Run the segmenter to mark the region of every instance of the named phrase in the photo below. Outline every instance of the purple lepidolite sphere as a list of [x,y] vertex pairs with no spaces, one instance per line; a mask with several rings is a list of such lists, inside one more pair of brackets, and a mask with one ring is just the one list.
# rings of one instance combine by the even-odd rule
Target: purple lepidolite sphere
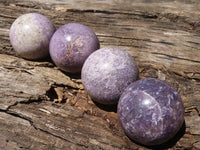
[[136,64],[134,60],[131,55],[130,55],[125,51],[121,49],[112,47],[107,47],[109,48],[103,48],[98,50],[90,55],[83,65],[81,77],[82,78],[82,82],[87,92],[91,97],[93,100],[103,104],[113,104],[117,103],[121,94],[126,87],[131,83],[137,79],[138,75],[138,69]]
[[145,78],[147,79],[142,79],[132,83],[125,90],[122,94],[119,101],[118,106],[118,116],[123,129],[128,136],[132,139],[142,144],[149,145],[156,145],[161,144],[165,142],[174,136],[182,126],[184,119],[184,109],[183,104],[181,98],[177,92],[170,86],[164,82],[160,80],[151,78]]
[[11,44],[16,52],[22,57],[28,59],[34,60],[36,59],[40,59],[48,56],[49,54],[49,43],[52,36],[56,29],[55,28],[52,22],[46,17],[40,14],[34,13],[29,13],[21,16],[16,19],[13,23],[10,29],[9,35]]
[[83,64],[88,56],[93,52],[98,49],[99,49],[99,42],[97,37],[93,31],[88,27],[84,25],[76,23],[70,23],[60,27],[55,33],[52,38],[50,44],[50,55],[55,64],[62,70],[67,72],[74,73],[80,72],[82,68]]

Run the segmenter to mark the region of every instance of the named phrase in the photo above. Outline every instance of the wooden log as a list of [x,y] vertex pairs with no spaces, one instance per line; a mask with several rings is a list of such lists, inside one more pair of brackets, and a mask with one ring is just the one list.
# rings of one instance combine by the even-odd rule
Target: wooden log
[[[4,150],[19,149],[103,149],[111,150],[112,149],[150,149],[154,148],[167,149],[200,149],[200,52],[199,54],[200,46],[200,13],[200,2],[191,0],[184,1],[180,0],[173,1],[169,0],[155,1],[157,0],[145,1],[129,0],[125,1],[105,0],[84,1],[74,0],[54,0],[50,1],[46,0],[41,1],[37,0],[1,0],[0,3],[0,116],[0,149]],[[180,94],[183,100],[185,108],[185,124],[180,131],[172,140],[158,147],[146,147],[135,143],[126,137],[118,122],[116,110],[116,106],[104,106],[94,103],[85,92],[80,79],[80,75],[72,75],[61,72],[49,59],[41,61],[30,61],[20,58],[13,50],[8,37],[9,29],[12,23],[18,16],[30,12],[35,12],[40,13],[50,18],[57,28],[62,25],[71,22],[78,22],[86,25],[93,29],[99,38],[102,47],[109,46],[115,46],[123,48],[133,56],[137,62],[140,72],[140,78],[152,77],[161,79],[172,85]]]

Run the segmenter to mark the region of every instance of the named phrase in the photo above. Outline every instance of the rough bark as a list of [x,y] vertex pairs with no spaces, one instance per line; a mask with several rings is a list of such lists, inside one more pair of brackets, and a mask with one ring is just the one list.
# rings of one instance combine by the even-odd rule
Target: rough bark
[[[164,0],[160,1],[154,0],[103,0],[99,1],[59,0],[1,0],[0,3],[0,116],[0,149],[4,150],[25,149],[106,149],[149,149],[153,148],[180,149],[200,149],[200,58],[200,21],[200,2],[191,0],[184,1],[180,0]],[[116,111],[116,106],[105,106],[94,103],[85,92],[80,79],[80,75],[71,75],[62,72],[54,66],[50,59],[39,61],[30,61],[20,58],[13,50],[10,44],[8,36],[9,29],[13,21],[20,15],[29,12],[37,12],[45,15],[50,18],[57,28],[62,25],[71,22],[78,22],[87,25],[95,31],[101,43],[101,47],[110,46],[115,46],[120,47],[128,51],[136,60],[140,71],[140,78],[152,77],[161,79],[172,85],[180,94],[183,100],[185,108],[185,123],[177,135],[170,141],[160,146],[154,147],[146,147],[138,144],[128,139],[122,130],[118,122]]]

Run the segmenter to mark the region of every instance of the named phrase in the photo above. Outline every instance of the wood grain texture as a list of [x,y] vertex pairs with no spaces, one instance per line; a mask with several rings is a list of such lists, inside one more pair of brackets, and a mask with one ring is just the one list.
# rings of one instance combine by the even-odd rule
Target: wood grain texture
[[[169,149],[200,149],[200,49],[200,2],[191,0],[160,0],[128,0],[124,1],[120,0],[96,0],[92,1],[70,0],[1,0],[0,3],[0,116],[0,149],[4,150],[25,149],[57,149],[104,149],[108,150],[117,149],[150,149],[154,148]],[[152,77],[161,79],[172,85],[180,94],[183,100],[185,108],[185,124],[177,135],[170,141],[158,147],[146,147],[139,145],[128,139],[122,130],[118,122],[116,111],[116,106],[104,106],[94,103],[85,92],[81,83],[80,75],[70,75],[62,72],[54,66],[50,59],[39,61],[29,61],[18,57],[11,46],[8,37],[9,29],[13,21],[19,16],[31,12],[35,12],[40,13],[50,18],[57,28],[62,25],[71,22],[78,22],[87,25],[95,31],[101,43],[101,47],[110,46],[115,46],[123,48],[131,54],[137,62],[140,72],[140,78]]]

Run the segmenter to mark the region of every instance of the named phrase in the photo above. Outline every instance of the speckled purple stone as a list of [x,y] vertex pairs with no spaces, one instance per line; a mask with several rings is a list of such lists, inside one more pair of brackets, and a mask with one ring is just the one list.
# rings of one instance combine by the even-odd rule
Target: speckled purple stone
[[121,94],[128,85],[137,79],[138,75],[138,69],[136,64],[134,60],[131,55],[130,55],[125,51],[121,49],[112,47],[107,47],[109,48],[103,48],[98,50],[90,55],[84,64],[82,70],[81,79],[82,77],[82,82],[87,92],[91,97],[93,100],[103,104],[113,104],[117,103]]
[[50,44],[50,55],[55,64],[62,70],[67,72],[74,73],[80,72],[82,68],[83,64],[88,56],[93,52],[98,49],[99,49],[99,42],[97,37],[93,31],[88,27],[84,25],[76,23],[70,23],[60,27],[55,33],[52,38]]
[[52,36],[55,31],[55,28],[51,21],[46,17],[40,14],[34,13],[29,13],[21,16],[16,19],[13,23],[10,29],[9,35],[11,44],[16,52],[22,57],[28,59],[33,59],[31,60],[40,59],[46,57],[49,55],[49,43]]
[[125,90],[121,96],[118,105],[118,116],[123,129],[128,136],[132,139],[142,144],[149,145],[157,145],[165,142],[174,136],[182,126],[184,119],[184,109],[183,104],[181,98],[177,92],[170,86],[164,82],[160,80],[151,78],[145,78],[147,79],[142,79],[135,82],[129,85]]

